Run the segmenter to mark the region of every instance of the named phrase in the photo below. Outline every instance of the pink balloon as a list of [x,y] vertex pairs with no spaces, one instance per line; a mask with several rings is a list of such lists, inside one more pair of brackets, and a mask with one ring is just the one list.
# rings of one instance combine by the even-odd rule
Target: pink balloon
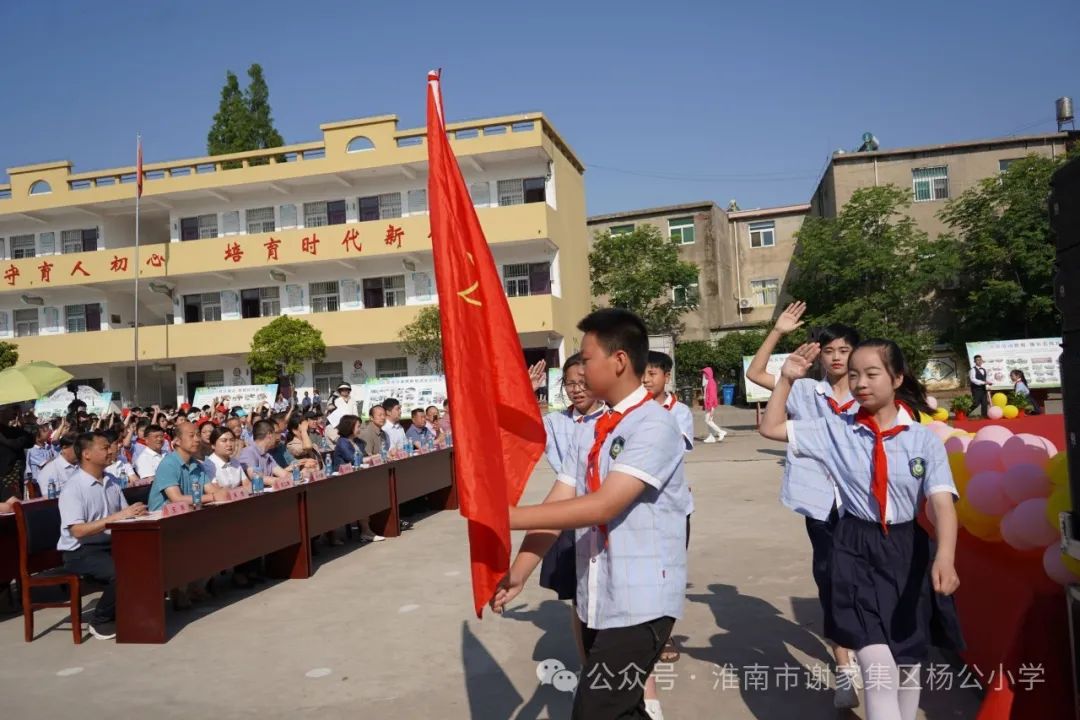
[[964,436],[954,436],[946,439],[944,444],[947,453],[958,452],[966,452],[972,441],[970,437]]
[[939,403],[936,397],[932,396],[927,396],[927,404],[930,409],[935,410],[939,407]]
[[1013,433],[1008,428],[998,425],[988,425],[979,429],[975,434],[972,442],[983,441],[993,441],[1000,445],[1013,436]]
[[[1046,543],[1040,544],[1030,542],[1024,534],[1021,527],[1021,520],[1016,513],[1016,508],[1006,513],[1002,518],[999,526],[1002,539],[1005,543],[1014,549],[1022,551],[1030,550],[1040,547],[1044,547]],[[1045,521],[1042,525],[1046,526]]]
[[1049,457],[1053,457],[1059,452],[1058,449],[1052,441],[1047,438],[1040,436],[1036,436],[1042,441],[1046,448],[1048,452]]
[[1043,556],[1043,567],[1048,576],[1053,580],[1063,585],[1067,585],[1080,581],[1080,578],[1073,574],[1064,563],[1061,557],[1060,545],[1056,542],[1046,547]]
[[988,470],[973,474],[965,490],[966,498],[971,507],[984,514],[994,516],[1002,516],[1013,507],[1013,503],[1005,493],[1003,485],[1005,480],[1002,472]]
[[1003,408],[996,406],[991,406],[987,413],[987,418],[994,420],[998,420],[1003,418],[1004,414]]
[[[1022,502],[1004,516],[1010,519],[1010,526],[1016,533],[1021,541],[1027,545],[1027,549],[1033,549],[1054,542],[1059,539],[1060,531],[1050,526],[1046,521],[1047,498],[1033,498]],[[1004,539],[1005,529],[1005,518],[1001,526]]]
[[1001,462],[1005,468],[1020,464],[1028,464],[1043,467],[1049,458],[1048,450],[1045,443],[1041,437],[1026,433],[1016,435],[1009,439],[1002,445]]
[[1004,473],[1004,491],[1013,503],[1020,503],[1033,498],[1047,498],[1051,491],[1052,485],[1047,475],[1041,467],[1025,463],[1021,463],[1007,468]]
[[986,471],[995,471],[1003,469],[1001,463],[1001,456],[1002,448],[996,441],[980,440],[976,437],[970,444],[965,453],[965,466],[971,475]]

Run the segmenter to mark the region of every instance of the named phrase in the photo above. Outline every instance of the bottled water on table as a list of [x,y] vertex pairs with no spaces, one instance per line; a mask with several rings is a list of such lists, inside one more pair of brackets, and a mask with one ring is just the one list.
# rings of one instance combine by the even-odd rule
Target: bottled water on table
[[252,481],[252,490],[254,494],[264,493],[265,485],[263,477],[261,473],[256,472],[253,476]]
[[200,509],[202,507],[203,495],[203,489],[201,481],[197,479],[195,479],[192,484],[192,495],[193,505],[196,510]]
[[54,499],[58,497],[58,493],[56,487],[55,481],[50,480],[48,487],[47,494],[48,499]]

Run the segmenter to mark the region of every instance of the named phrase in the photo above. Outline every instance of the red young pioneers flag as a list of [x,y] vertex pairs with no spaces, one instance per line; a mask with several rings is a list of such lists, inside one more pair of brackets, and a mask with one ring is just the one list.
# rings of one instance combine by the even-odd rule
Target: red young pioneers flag
[[545,431],[525,365],[524,356],[500,278],[446,133],[439,70],[428,73],[427,134],[429,168],[428,195],[432,243],[441,321],[444,363],[448,394],[452,402],[454,460],[461,514],[467,518],[475,609],[478,617],[510,566],[509,506],[516,505],[545,446]]

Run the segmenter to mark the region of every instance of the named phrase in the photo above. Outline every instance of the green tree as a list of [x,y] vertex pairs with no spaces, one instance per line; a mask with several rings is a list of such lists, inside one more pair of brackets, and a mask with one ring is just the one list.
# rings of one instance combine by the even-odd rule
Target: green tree
[[915,373],[921,373],[936,339],[930,323],[942,307],[941,289],[958,271],[954,245],[948,242],[934,243],[905,211],[911,201],[911,191],[888,185],[857,189],[836,218],[807,217],[797,235],[798,246],[793,261],[795,273],[786,290],[793,297],[806,301],[812,315],[806,318],[809,326],[838,322],[855,326],[864,337],[885,337],[899,343]]
[[439,309],[437,305],[431,305],[421,309],[414,320],[399,331],[399,347],[404,354],[416,356],[420,364],[432,366],[436,374],[441,374],[443,370],[441,326]]
[[283,377],[292,378],[301,372],[304,361],[321,362],[326,356],[326,347],[321,332],[305,320],[280,315],[253,335],[247,361],[253,373],[253,381],[257,383],[272,383]]
[[17,364],[19,356],[17,345],[7,342],[0,342],[0,371]]
[[[248,151],[283,146],[284,140],[273,124],[268,87],[261,66],[257,63],[251,65],[248,70],[249,84],[242,92],[237,75],[227,70],[225,84],[222,89],[220,103],[207,139],[207,151],[212,155]],[[256,164],[268,162],[268,158],[252,162]]]
[[[663,237],[659,229],[650,225],[643,225],[630,232],[613,236],[608,232],[598,232],[589,255],[592,295],[606,297],[608,305],[629,310],[639,315],[645,322],[650,333],[678,335],[684,327],[678,318],[697,306],[697,297],[690,294],[689,286],[698,282],[699,268],[692,263],[679,260],[678,247],[672,239]],[[672,290],[677,287],[687,288],[685,301],[681,296],[676,304]]]
[[941,242],[954,242],[961,272],[957,275],[959,286],[955,304],[954,340],[958,343],[977,340],[1051,336],[1061,333],[1061,322],[1053,300],[1053,281],[1055,248],[1046,201],[1050,177],[1062,160],[1032,155],[1015,161],[999,176],[985,179],[950,202],[939,215],[953,232],[941,238]]
[[234,153],[254,149],[250,144],[252,135],[252,123],[250,113],[236,75],[232,71],[227,71],[225,84],[222,89],[218,112],[214,116],[213,124],[207,136],[207,152],[211,155]]

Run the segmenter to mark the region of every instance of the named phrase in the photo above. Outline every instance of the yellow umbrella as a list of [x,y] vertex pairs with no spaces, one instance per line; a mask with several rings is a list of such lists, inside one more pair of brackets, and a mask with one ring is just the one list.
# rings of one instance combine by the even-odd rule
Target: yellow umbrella
[[37,361],[26,364],[8,368],[0,372],[0,405],[8,404],[37,399],[64,385],[74,378],[71,374],[49,362]]

